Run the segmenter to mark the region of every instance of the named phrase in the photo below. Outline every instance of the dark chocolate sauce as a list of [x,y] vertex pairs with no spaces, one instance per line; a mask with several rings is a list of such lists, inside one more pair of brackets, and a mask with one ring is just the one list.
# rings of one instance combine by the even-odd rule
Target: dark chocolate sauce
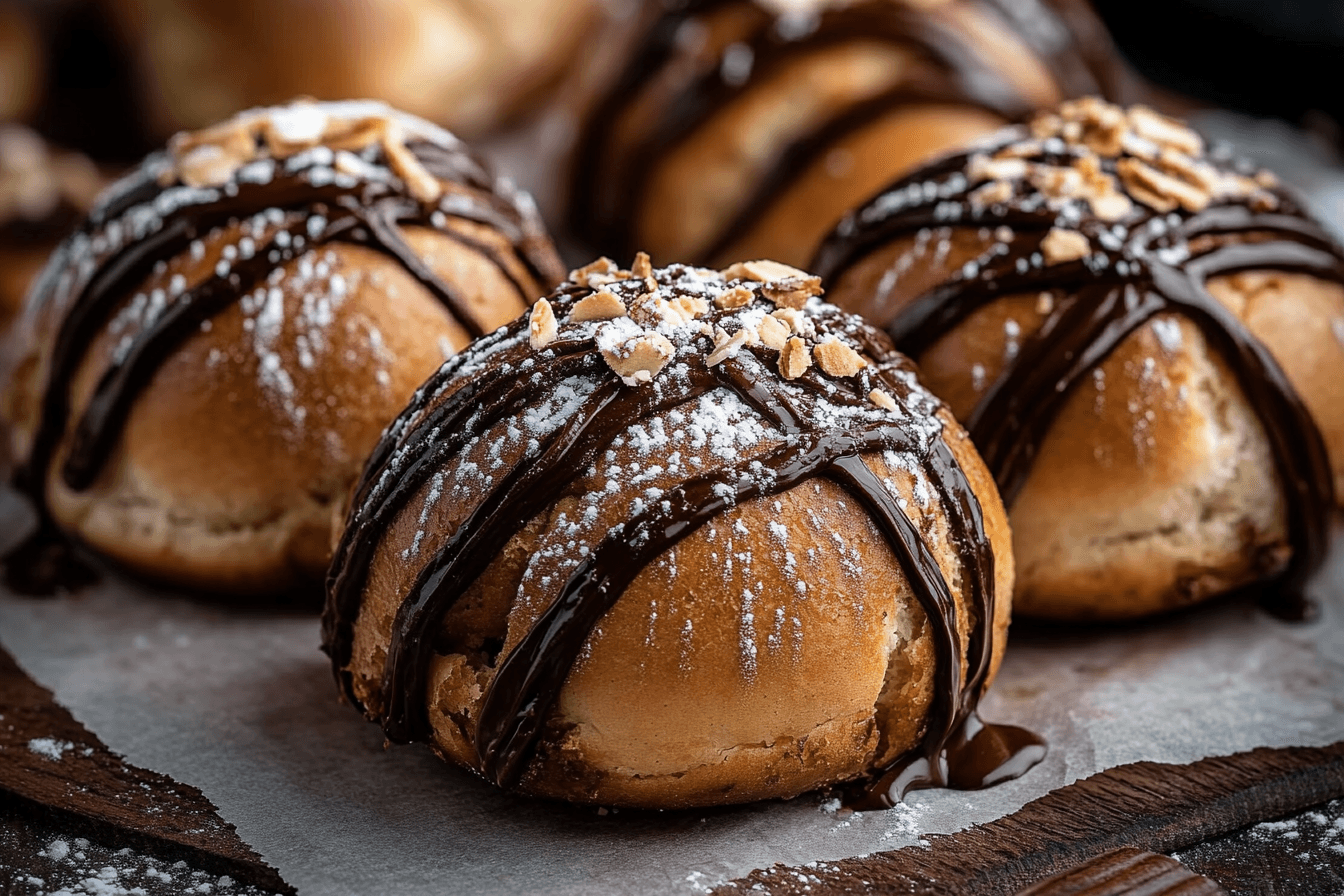
[[[593,246],[621,258],[632,253],[638,233],[630,227],[630,216],[642,210],[645,183],[663,158],[727,106],[805,54],[837,44],[878,41],[898,45],[912,53],[916,61],[909,76],[883,94],[841,109],[793,142],[783,146],[730,221],[685,260],[712,260],[727,252],[797,176],[824,157],[839,141],[897,109],[925,105],[958,104],[984,109],[1008,121],[1024,120],[1036,107],[983,58],[981,51],[948,16],[890,0],[867,0],[824,10],[813,19],[777,17],[748,0],[694,0],[667,4],[668,10],[651,26],[623,72],[589,118],[579,143],[570,206],[571,228]],[[973,0],[978,11],[998,21],[1038,57],[1064,97],[1098,94],[1114,97],[1121,77],[1118,60],[1090,11],[1071,0]],[[707,18],[733,11],[747,22],[745,33],[730,45],[733,52],[751,60],[749,73],[729,80],[724,76],[726,48],[682,77],[671,102],[626,150],[613,150],[613,123],[620,123],[652,83],[691,63],[681,45]]]
[[[1267,434],[1287,500],[1287,524],[1294,553],[1269,609],[1288,618],[1302,618],[1304,585],[1324,559],[1334,496],[1333,475],[1320,430],[1269,350],[1204,285],[1211,278],[1250,270],[1292,271],[1344,283],[1344,253],[1286,192],[1274,190],[1274,209],[1253,210],[1245,200],[1216,201],[1200,212],[1157,213],[1137,202],[1128,216],[1113,226],[1086,214],[1079,220],[1066,220],[1037,194],[982,208],[968,200],[977,183],[965,176],[971,153],[944,158],[898,181],[846,217],[823,244],[812,266],[832,286],[852,265],[891,242],[930,228],[1012,228],[1012,238],[999,242],[972,266],[902,306],[877,314],[899,348],[916,356],[977,310],[1002,296],[1049,292],[1055,300],[1038,331],[1026,339],[982,395],[965,422],[1010,507],[1030,473],[1035,452],[1073,389],[1131,334],[1159,314],[1176,313],[1194,322],[1231,366]],[[1051,265],[1041,264],[1040,247],[1045,234],[1055,226],[1075,229],[1089,238],[1092,253],[1082,260]],[[1077,157],[1066,150],[1030,154],[1028,160],[1067,167]],[[1010,129],[1001,141],[976,151],[988,155],[1027,136]],[[1115,174],[1115,160],[1102,158],[1105,171]]]
[[[571,334],[536,352],[528,345],[526,317],[477,343],[431,378],[388,430],[365,470],[332,563],[322,631],[338,682],[347,698],[361,705],[349,670],[355,629],[374,551],[410,500],[467,446],[517,417],[543,384],[582,374],[598,384],[579,408],[479,489],[463,520],[417,574],[397,613],[390,635],[377,708],[364,707],[378,717],[390,741],[430,740],[426,679],[447,614],[525,524],[553,504],[616,439],[632,427],[719,389],[729,390],[785,438],[769,452],[684,479],[614,528],[590,550],[516,647],[497,662],[474,732],[478,772],[508,789],[520,784],[566,678],[596,624],[646,566],[700,527],[743,501],[781,493],[811,479],[826,478],[844,487],[868,513],[898,558],[927,617],[936,653],[935,692],[922,745],[877,775],[898,775],[910,765],[930,769],[907,786],[983,786],[1023,772],[1044,755],[1038,740],[979,722],[975,710],[992,662],[995,606],[993,559],[977,497],[943,438],[936,400],[915,383],[913,367],[878,331],[828,305],[808,308],[820,339],[831,333],[864,348],[873,362],[852,378],[830,378],[814,368],[790,383],[775,373],[779,353],[758,344],[712,368],[705,364],[709,338],[695,336],[677,375],[663,374],[647,387],[625,387],[595,350],[592,327],[567,326]],[[959,557],[964,604],[960,608],[924,539],[889,488],[865,465],[861,455],[886,450],[911,456],[938,495]],[[817,420],[820,405],[872,410],[849,427],[827,426]],[[682,294],[688,269],[676,266],[656,273],[663,296]],[[590,289],[566,285],[550,299],[560,320]],[[878,387],[895,397],[897,413],[879,413],[866,397]],[[632,301],[644,285],[633,279],[605,287]],[[885,784],[871,798],[888,806],[902,795]],[[519,365],[534,361],[534,374],[518,376]],[[960,631],[970,631],[964,651]]]
[[[104,369],[89,403],[78,415],[60,476],[75,491],[91,487],[118,438],[134,400],[173,351],[210,319],[243,297],[271,271],[315,246],[336,242],[369,245],[393,259],[446,306],[471,336],[483,336],[484,328],[465,300],[411,249],[400,232],[403,225],[426,226],[483,254],[514,284],[525,303],[562,275],[531,201],[503,182],[497,182],[463,145],[416,139],[406,145],[428,172],[446,184],[445,197],[431,205],[412,198],[380,153],[363,159],[379,176],[358,176],[329,167],[332,157],[311,153],[275,162],[264,176],[240,175],[216,189],[193,190],[179,185],[167,154],[157,153],[107,193],[79,230],[58,249],[31,295],[29,313],[60,317],[47,364],[40,415],[29,456],[18,472],[19,483],[44,509],[47,478],[58,449],[70,431],[70,385],[88,350],[122,302],[160,263],[181,253],[210,231],[273,209],[282,214],[267,231],[269,240],[252,254],[220,266],[201,282],[170,301],[164,311],[141,329]],[[440,215],[490,226],[511,245],[510,258],[454,230]]]

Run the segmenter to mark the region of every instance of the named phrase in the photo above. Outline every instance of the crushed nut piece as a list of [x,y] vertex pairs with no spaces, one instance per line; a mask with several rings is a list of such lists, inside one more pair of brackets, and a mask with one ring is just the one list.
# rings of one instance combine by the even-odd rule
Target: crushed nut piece
[[650,257],[646,252],[640,251],[636,255],[631,267],[631,273],[634,278],[646,279],[651,277],[653,269],[651,263]]
[[1027,174],[1029,167],[1027,162],[1022,159],[1016,158],[992,159],[982,153],[971,156],[967,166],[967,176],[972,183],[984,181],[1010,181],[1020,179]]
[[895,411],[897,407],[895,400],[888,392],[878,389],[873,389],[868,394],[868,399],[874,404],[888,411]]
[[1109,223],[1118,221],[1129,215],[1133,209],[1133,204],[1129,198],[1120,192],[1111,192],[1088,198],[1088,202],[1094,214],[1101,220]]
[[670,303],[682,316],[687,321],[698,319],[708,313],[709,305],[705,299],[694,296],[676,296]]
[[746,306],[754,300],[755,294],[751,289],[743,285],[739,285],[715,297],[715,304],[719,309],[730,310]]
[[989,182],[977,188],[969,194],[968,199],[973,209],[983,209],[990,206],[1004,203],[1011,199],[1014,192],[1012,184],[1006,181],[999,180]]
[[851,377],[868,364],[853,348],[832,337],[817,345],[813,351],[817,364],[825,374],[837,377]]
[[763,344],[772,349],[779,351],[783,349],[791,334],[791,328],[787,323],[782,321],[777,317],[767,315],[760,322],[758,326],[758,333]]
[[577,322],[593,320],[608,320],[624,316],[627,312],[624,303],[614,294],[608,290],[603,289],[580,300],[575,304],[570,315],[571,320]]
[[599,283],[592,283],[593,276],[614,274],[617,269],[616,263],[610,258],[604,256],[582,267],[569,272],[568,279],[579,286],[602,285],[614,281],[614,277],[610,279],[604,279]]
[[[608,366],[619,375],[626,385],[637,386],[650,382],[670,360],[675,350],[670,341],[660,334],[645,332],[611,344],[613,340],[604,340],[599,331],[598,344],[608,343],[610,347],[602,348],[601,353]],[[603,327],[612,327],[614,323],[606,323]]]
[[546,298],[541,298],[534,304],[529,319],[529,344],[535,350],[543,349],[557,338],[558,330],[557,322],[551,305]]
[[177,166],[178,177],[185,185],[196,188],[217,187],[227,183],[235,172],[246,160],[228,153],[223,147],[212,144],[203,144],[191,149],[178,159]]
[[1173,148],[1190,156],[1200,156],[1203,152],[1203,142],[1197,133],[1176,120],[1160,114],[1145,106],[1135,106],[1128,111],[1128,121],[1130,129],[1138,136],[1163,146]]
[[725,280],[739,279],[766,282],[791,278],[806,279],[810,276],[806,272],[772,260],[754,260],[756,261],[738,262],[723,270],[721,274]]
[[807,345],[802,339],[795,336],[789,339],[780,353],[778,368],[781,375],[786,379],[792,380],[802,375],[811,365],[811,355]]
[[1117,163],[1117,167],[1126,190],[1134,198],[1160,212],[1170,211],[1178,205],[1191,212],[1201,211],[1207,206],[1211,198],[1208,193],[1189,183],[1156,170],[1138,159],[1126,158]]
[[715,335],[715,348],[706,358],[706,366],[714,366],[729,358],[734,357],[743,346],[748,343],[750,337],[748,329],[744,328],[739,330],[730,337],[724,330],[718,329]]
[[761,288],[761,294],[780,308],[801,309],[811,297],[821,295],[823,291],[820,278],[815,276],[785,278],[764,283]]
[[789,308],[781,308],[772,313],[771,316],[787,324],[793,334],[805,338],[811,338],[815,336],[815,328],[810,318],[800,310]]
[[391,168],[405,183],[408,191],[414,198],[427,205],[437,203],[444,193],[444,185],[433,176],[406,146],[403,129],[398,121],[389,120],[383,130],[382,147]]
[[1090,244],[1086,236],[1078,231],[1052,228],[1041,241],[1041,250],[1048,266],[1077,260],[1086,257],[1090,252]]

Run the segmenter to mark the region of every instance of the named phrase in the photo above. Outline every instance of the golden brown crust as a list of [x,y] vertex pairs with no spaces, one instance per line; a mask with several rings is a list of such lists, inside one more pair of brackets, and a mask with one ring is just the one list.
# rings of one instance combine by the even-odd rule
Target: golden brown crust
[[[900,563],[882,532],[850,494],[829,480],[814,479],[771,497],[746,501],[721,514],[646,565],[587,640],[520,786],[527,793],[585,803],[671,809],[788,796],[864,774],[919,745],[934,696],[934,637]],[[583,517],[585,531],[604,532],[624,519],[624,498],[591,502],[634,471],[651,494],[679,481],[665,465],[708,470],[725,463],[714,423],[721,411],[697,413],[698,399],[639,424],[641,433],[671,433],[668,444],[648,455],[634,441],[613,443],[602,464],[566,487],[565,496],[534,518],[513,538],[443,621],[430,671],[427,705],[435,750],[458,764],[476,768],[475,725],[497,661],[513,650],[557,591],[549,558],[571,558],[590,548],[572,522]],[[509,444],[487,434],[411,497],[377,544],[355,622],[352,660],[353,695],[371,718],[383,717],[381,684],[394,620],[425,562],[457,531],[479,498],[483,473],[511,460]],[[864,462],[897,493],[936,559],[955,597],[963,649],[974,624],[961,553],[936,492],[918,475],[874,452]],[[1013,576],[1008,520],[992,479],[960,426],[942,410],[942,434],[980,503],[995,564],[994,669],[1006,638]],[[676,435],[691,417],[708,428],[697,438]],[[533,405],[551,401],[543,387]],[[741,450],[764,451],[771,441]]]

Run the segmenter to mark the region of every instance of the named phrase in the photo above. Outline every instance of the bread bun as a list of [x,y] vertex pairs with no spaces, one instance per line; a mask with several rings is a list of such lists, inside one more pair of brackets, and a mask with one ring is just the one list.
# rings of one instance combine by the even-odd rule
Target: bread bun
[[168,0],[151,4],[128,0],[110,3],[138,58],[146,99],[160,132],[204,126],[238,109],[254,105],[284,102],[301,95],[331,100],[354,96],[369,96],[469,135],[476,135],[531,106],[554,85],[604,13],[602,0],[494,0],[484,3],[455,0],[235,0]]
[[853,2],[742,0],[704,0],[676,5],[652,24],[609,92],[588,118],[578,147],[570,203],[573,230],[597,250],[625,253],[638,244],[655,256],[720,264],[742,257],[771,257],[796,266],[805,264],[824,235],[844,213],[895,177],[937,154],[1068,97],[1119,89],[1120,66],[1101,27],[1085,4],[1066,0],[1032,0],[1003,4],[981,0],[857,0]]
[[992,482],[959,426],[878,331],[816,299],[817,278],[773,262],[741,263],[721,273],[677,265],[654,271],[642,253],[628,272],[603,259],[578,271],[528,316],[477,342],[430,380],[392,426],[363,474],[330,575],[323,638],[345,695],[395,741],[426,740],[445,758],[523,793],[587,803],[668,809],[784,796],[885,771],[881,791],[952,781],[973,786],[999,779],[1004,757],[985,748],[1024,732],[991,727],[976,741],[975,701],[997,670],[1009,618],[1012,565],[1006,521]]
[[88,211],[104,182],[95,166],[81,154],[55,150],[30,128],[15,124],[0,124],[0,333],[5,330],[19,309],[29,285],[56,246]]
[[148,576],[215,591],[273,591],[319,579],[326,566],[335,512],[379,435],[419,383],[457,349],[518,315],[564,273],[528,198],[492,176],[455,136],[375,102],[297,105],[247,112],[205,131],[181,134],[105,194],[86,222],[59,249],[36,286],[15,335],[18,358],[5,395],[16,457],[24,464],[24,484],[55,525],[86,545]]
[[1116,619],[1170,610],[1248,584],[1278,579],[1285,613],[1323,556],[1330,513],[1344,480],[1344,253],[1271,176],[1207,151],[1194,131],[1150,111],[1084,99],[899,180],[841,222],[816,259],[838,305],[877,321],[917,358],[928,381],[967,425],[1002,488],[1014,522],[1018,611],[1046,617]]

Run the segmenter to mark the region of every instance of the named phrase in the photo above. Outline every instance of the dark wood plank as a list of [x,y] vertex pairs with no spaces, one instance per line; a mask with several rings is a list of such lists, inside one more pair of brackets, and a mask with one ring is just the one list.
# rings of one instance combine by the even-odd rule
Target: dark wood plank
[[127,764],[58,704],[51,693],[31,679],[5,650],[0,649],[0,816],[55,826],[70,836],[81,836],[113,848],[128,848],[170,861],[185,861],[194,868],[235,879],[269,891],[292,894],[294,890],[239,837],[234,828],[219,817],[215,806],[197,789],[161,774]]
[[1172,853],[1241,828],[1344,797],[1344,741],[1324,748],[1263,749],[1181,765],[1141,762],[1110,769],[1047,794],[1005,818],[952,835],[929,837],[929,848],[914,847],[828,864],[825,871],[777,866],[725,885],[716,892],[816,896],[846,893],[977,894],[1010,896],[1025,887],[1125,845],[1157,853]]

